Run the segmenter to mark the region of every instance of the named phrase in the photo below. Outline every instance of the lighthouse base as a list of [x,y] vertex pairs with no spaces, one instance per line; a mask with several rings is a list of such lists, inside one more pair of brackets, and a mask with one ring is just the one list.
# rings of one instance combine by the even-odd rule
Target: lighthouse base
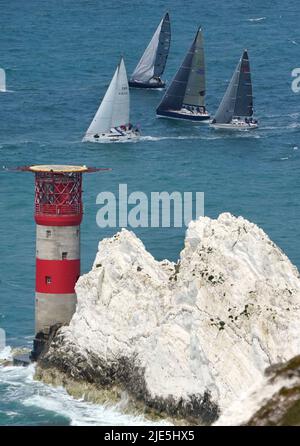
[[32,361],[36,361],[47,352],[51,343],[51,342],[59,328],[61,328],[62,324],[55,324],[43,331],[38,332],[35,337],[33,343],[33,349],[30,355],[30,360]]
[[50,327],[56,324],[64,325],[68,325],[76,309],[77,298],[75,293],[69,294],[49,294],[36,292],[35,319],[35,332],[37,333],[41,332],[48,331]]

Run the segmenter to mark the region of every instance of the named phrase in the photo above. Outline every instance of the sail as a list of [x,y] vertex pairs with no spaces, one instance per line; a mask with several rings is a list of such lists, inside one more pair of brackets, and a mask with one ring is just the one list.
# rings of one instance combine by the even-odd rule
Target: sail
[[216,123],[230,123],[230,122],[234,116],[252,116],[253,112],[253,104],[252,89],[249,60],[247,52],[245,50],[235,70],[228,87],[216,113],[214,119]]
[[234,116],[253,116],[253,100],[252,87],[249,58],[247,51],[244,51],[241,61],[240,72],[234,111]]
[[116,70],[104,97],[85,135],[109,132],[112,127],[118,126],[129,122],[129,93],[128,84],[125,66],[123,58],[122,58]]
[[1,68],[0,69],[0,91],[5,92],[6,90],[6,77],[5,70]]
[[129,91],[127,75],[125,65],[123,58],[122,57],[119,67],[118,75],[116,84],[112,115],[111,122],[111,127],[117,127],[129,123],[129,112],[130,106]]
[[169,15],[167,12],[159,24],[154,34],[143,55],[135,69],[131,77],[132,80],[143,82],[147,82],[154,76],[159,77],[164,71],[169,51],[171,34]]
[[205,106],[205,69],[204,48],[203,35],[200,29],[196,37],[194,51],[194,55],[192,63],[183,103],[196,106]]
[[164,19],[163,19],[159,36],[159,40],[157,48],[155,61],[154,68],[154,76],[159,77],[163,74],[166,64],[169,52],[170,45],[171,39],[171,32],[169,15],[170,14],[166,13]]
[[205,71],[204,62],[203,39],[201,30],[199,29],[193,42],[182,64],[177,72],[158,107],[157,111],[162,110],[167,110],[171,109],[179,111],[184,103],[197,106],[203,106],[205,98]]

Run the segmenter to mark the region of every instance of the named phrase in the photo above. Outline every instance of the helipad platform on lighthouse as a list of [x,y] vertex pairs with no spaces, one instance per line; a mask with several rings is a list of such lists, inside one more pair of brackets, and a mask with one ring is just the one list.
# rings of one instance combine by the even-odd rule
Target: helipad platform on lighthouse
[[60,173],[75,172],[86,172],[92,169],[88,167],[84,165],[85,166],[64,165],[32,165],[34,166],[29,166],[29,168],[28,169],[34,172],[56,172]]

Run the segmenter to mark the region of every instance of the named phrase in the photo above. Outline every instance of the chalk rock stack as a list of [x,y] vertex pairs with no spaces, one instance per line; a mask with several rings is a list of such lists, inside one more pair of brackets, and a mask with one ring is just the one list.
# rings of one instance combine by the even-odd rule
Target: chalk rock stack
[[100,387],[118,386],[136,400],[155,410],[202,424],[211,424],[251,389],[259,388],[264,380],[264,370],[271,365],[284,362],[300,353],[300,283],[298,270],[260,228],[243,218],[224,213],[215,220],[205,217],[192,221],[187,229],[184,248],[177,263],[167,261],[157,262],[141,242],[131,231],[123,230],[111,238],[102,240],[91,271],[80,278],[76,287],[78,305],[70,325],[59,330],[46,355],[41,361],[42,367],[56,367],[76,379],[94,383]]

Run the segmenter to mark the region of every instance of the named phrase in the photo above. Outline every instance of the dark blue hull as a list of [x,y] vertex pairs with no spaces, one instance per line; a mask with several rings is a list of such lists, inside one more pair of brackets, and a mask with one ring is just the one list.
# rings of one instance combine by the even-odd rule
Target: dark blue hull
[[159,84],[149,83],[145,83],[133,81],[129,80],[128,85],[129,83],[129,87],[133,88],[150,89],[160,89],[165,88],[165,83],[163,82]]
[[160,117],[164,117],[174,119],[178,119],[183,120],[196,122],[207,121],[210,119],[210,115],[191,115],[180,113],[181,112],[171,111],[157,110],[156,114]]

